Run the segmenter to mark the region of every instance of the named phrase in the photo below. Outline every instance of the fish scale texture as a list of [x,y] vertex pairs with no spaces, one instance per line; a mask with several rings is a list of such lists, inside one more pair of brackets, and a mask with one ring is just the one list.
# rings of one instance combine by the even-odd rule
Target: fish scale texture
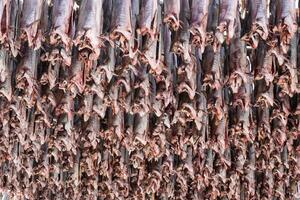
[[244,200],[265,199],[300,199],[300,53],[298,25],[300,21],[298,1],[288,0],[76,0],[0,0],[0,196],[1,200],[62,199],[134,199],[138,200],[149,199],[239,199]]

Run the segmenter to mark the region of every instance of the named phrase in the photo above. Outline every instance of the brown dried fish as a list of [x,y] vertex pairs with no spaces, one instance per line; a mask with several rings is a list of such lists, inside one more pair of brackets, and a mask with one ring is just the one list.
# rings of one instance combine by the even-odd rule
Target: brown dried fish
[[192,8],[191,15],[191,26],[190,31],[192,35],[192,42],[195,46],[200,48],[202,53],[204,52],[205,44],[206,46],[206,32],[208,16],[209,0],[203,0],[205,1],[199,0],[194,0],[192,1],[191,10]]
[[164,18],[163,20],[165,24],[166,22],[173,31],[177,31],[179,29],[180,25],[179,17],[180,11],[180,0],[165,0],[164,3]]
[[20,35],[20,39],[28,41],[28,43],[29,47],[34,47],[32,48],[36,49],[40,48],[41,44],[42,37],[41,24],[41,20],[44,0],[25,0],[23,1],[23,5],[22,12],[20,22],[20,31],[21,31]]
[[76,29],[76,33],[74,43],[78,48],[79,52],[83,52],[83,58],[87,53],[87,58],[91,60],[96,60],[100,53],[100,49],[98,48],[102,46],[102,41],[100,37],[102,28],[101,20],[102,16],[102,0],[85,0],[81,2],[78,20],[78,24]]

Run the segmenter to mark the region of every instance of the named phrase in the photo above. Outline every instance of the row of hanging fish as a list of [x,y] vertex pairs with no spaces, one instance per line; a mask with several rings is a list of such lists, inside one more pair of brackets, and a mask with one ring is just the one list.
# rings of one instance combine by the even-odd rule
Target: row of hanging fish
[[0,167],[0,197],[6,199],[213,199],[300,199],[300,95],[299,70],[300,52],[298,27],[299,21],[299,2],[292,0],[89,0],[0,0]]

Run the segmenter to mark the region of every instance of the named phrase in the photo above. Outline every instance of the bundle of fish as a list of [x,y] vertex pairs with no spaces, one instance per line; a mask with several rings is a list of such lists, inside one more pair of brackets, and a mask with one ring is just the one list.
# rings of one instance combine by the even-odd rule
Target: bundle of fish
[[300,51],[298,27],[300,23],[299,2],[295,0],[0,0],[0,196],[3,200],[10,199],[174,199],[300,199]]

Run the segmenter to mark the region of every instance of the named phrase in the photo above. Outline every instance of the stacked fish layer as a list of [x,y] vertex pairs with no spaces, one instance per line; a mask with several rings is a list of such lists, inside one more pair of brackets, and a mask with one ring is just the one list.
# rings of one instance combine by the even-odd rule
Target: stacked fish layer
[[83,0],[0,0],[0,167],[0,192],[3,199],[206,199],[300,199],[300,58],[298,1],[290,0]]

